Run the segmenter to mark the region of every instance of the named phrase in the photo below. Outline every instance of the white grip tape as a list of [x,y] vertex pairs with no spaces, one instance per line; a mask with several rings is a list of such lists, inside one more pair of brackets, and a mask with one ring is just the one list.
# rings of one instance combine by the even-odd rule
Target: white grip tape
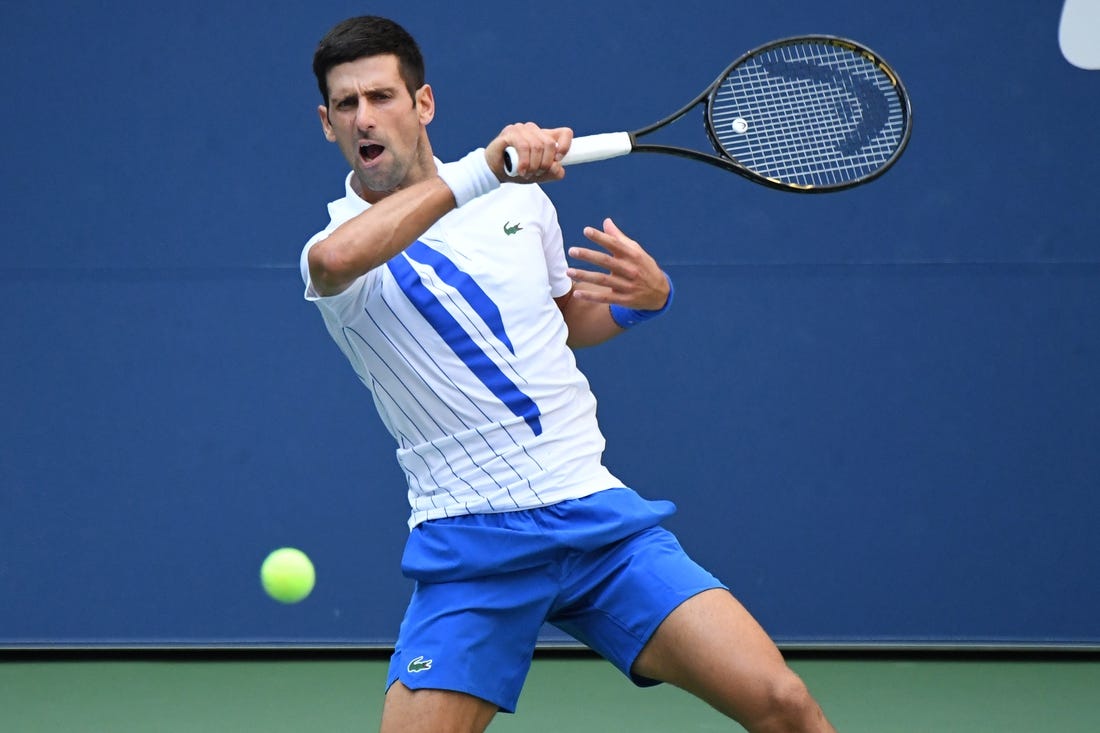
[[564,165],[592,162],[626,155],[632,151],[633,145],[630,134],[626,132],[615,132],[578,137],[573,140],[568,152],[560,162]]
[[[629,132],[616,132],[584,136],[574,138],[568,152],[561,161],[561,165],[567,165],[591,162],[622,156],[630,153],[633,148],[633,143]],[[515,148],[509,146],[505,152],[505,170],[508,175],[513,177],[517,174],[518,154]]]

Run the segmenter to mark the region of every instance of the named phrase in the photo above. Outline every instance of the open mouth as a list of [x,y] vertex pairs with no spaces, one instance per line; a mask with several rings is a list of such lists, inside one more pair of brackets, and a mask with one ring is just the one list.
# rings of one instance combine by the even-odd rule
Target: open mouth
[[373,144],[364,144],[359,146],[359,153],[362,159],[366,161],[371,161],[377,158],[385,150],[384,146]]

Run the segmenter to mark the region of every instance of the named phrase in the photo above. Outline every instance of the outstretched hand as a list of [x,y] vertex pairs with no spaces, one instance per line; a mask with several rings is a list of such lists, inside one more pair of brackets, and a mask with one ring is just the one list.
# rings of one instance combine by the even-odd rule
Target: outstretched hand
[[585,228],[584,235],[606,252],[580,247],[569,248],[569,255],[602,269],[603,271],[569,268],[566,273],[574,282],[588,286],[574,289],[573,297],[587,301],[620,305],[639,310],[660,310],[669,298],[669,282],[656,261],[634,240],[626,236],[608,217],[603,223],[603,231],[590,227]]

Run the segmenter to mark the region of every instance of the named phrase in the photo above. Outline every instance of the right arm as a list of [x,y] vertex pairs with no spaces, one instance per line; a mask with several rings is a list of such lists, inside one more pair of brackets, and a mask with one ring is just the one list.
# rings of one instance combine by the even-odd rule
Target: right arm
[[[310,248],[307,256],[311,282],[319,295],[330,296],[344,291],[359,277],[386,262],[406,248],[443,216],[456,207],[455,195],[441,177],[432,176],[386,196],[362,213],[342,224],[327,237]],[[547,130],[527,123],[507,126],[485,149],[486,162],[497,180],[530,183],[559,180],[565,175],[560,160],[567,151],[572,138],[572,131],[567,128]],[[519,175],[513,180],[503,171],[503,153],[507,146],[515,146],[520,154]]]
[[436,222],[456,206],[454,195],[441,178],[434,176],[388,195],[362,213],[342,224],[327,237],[310,248],[308,255],[310,278],[317,293],[323,296],[335,295],[347,289],[357,278],[389,260],[407,247]]

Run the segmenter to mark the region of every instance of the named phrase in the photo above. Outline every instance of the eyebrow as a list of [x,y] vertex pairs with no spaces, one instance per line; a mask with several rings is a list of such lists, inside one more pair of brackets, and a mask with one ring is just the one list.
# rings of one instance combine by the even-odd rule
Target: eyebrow
[[380,93],[395,93],[400,87],[400,85],[377,85],[368,87],[362,90],[357,88],[353,89],[335,89],[330,92],[330,99],[346,99],[360,96],[360,94],[368,95]]

